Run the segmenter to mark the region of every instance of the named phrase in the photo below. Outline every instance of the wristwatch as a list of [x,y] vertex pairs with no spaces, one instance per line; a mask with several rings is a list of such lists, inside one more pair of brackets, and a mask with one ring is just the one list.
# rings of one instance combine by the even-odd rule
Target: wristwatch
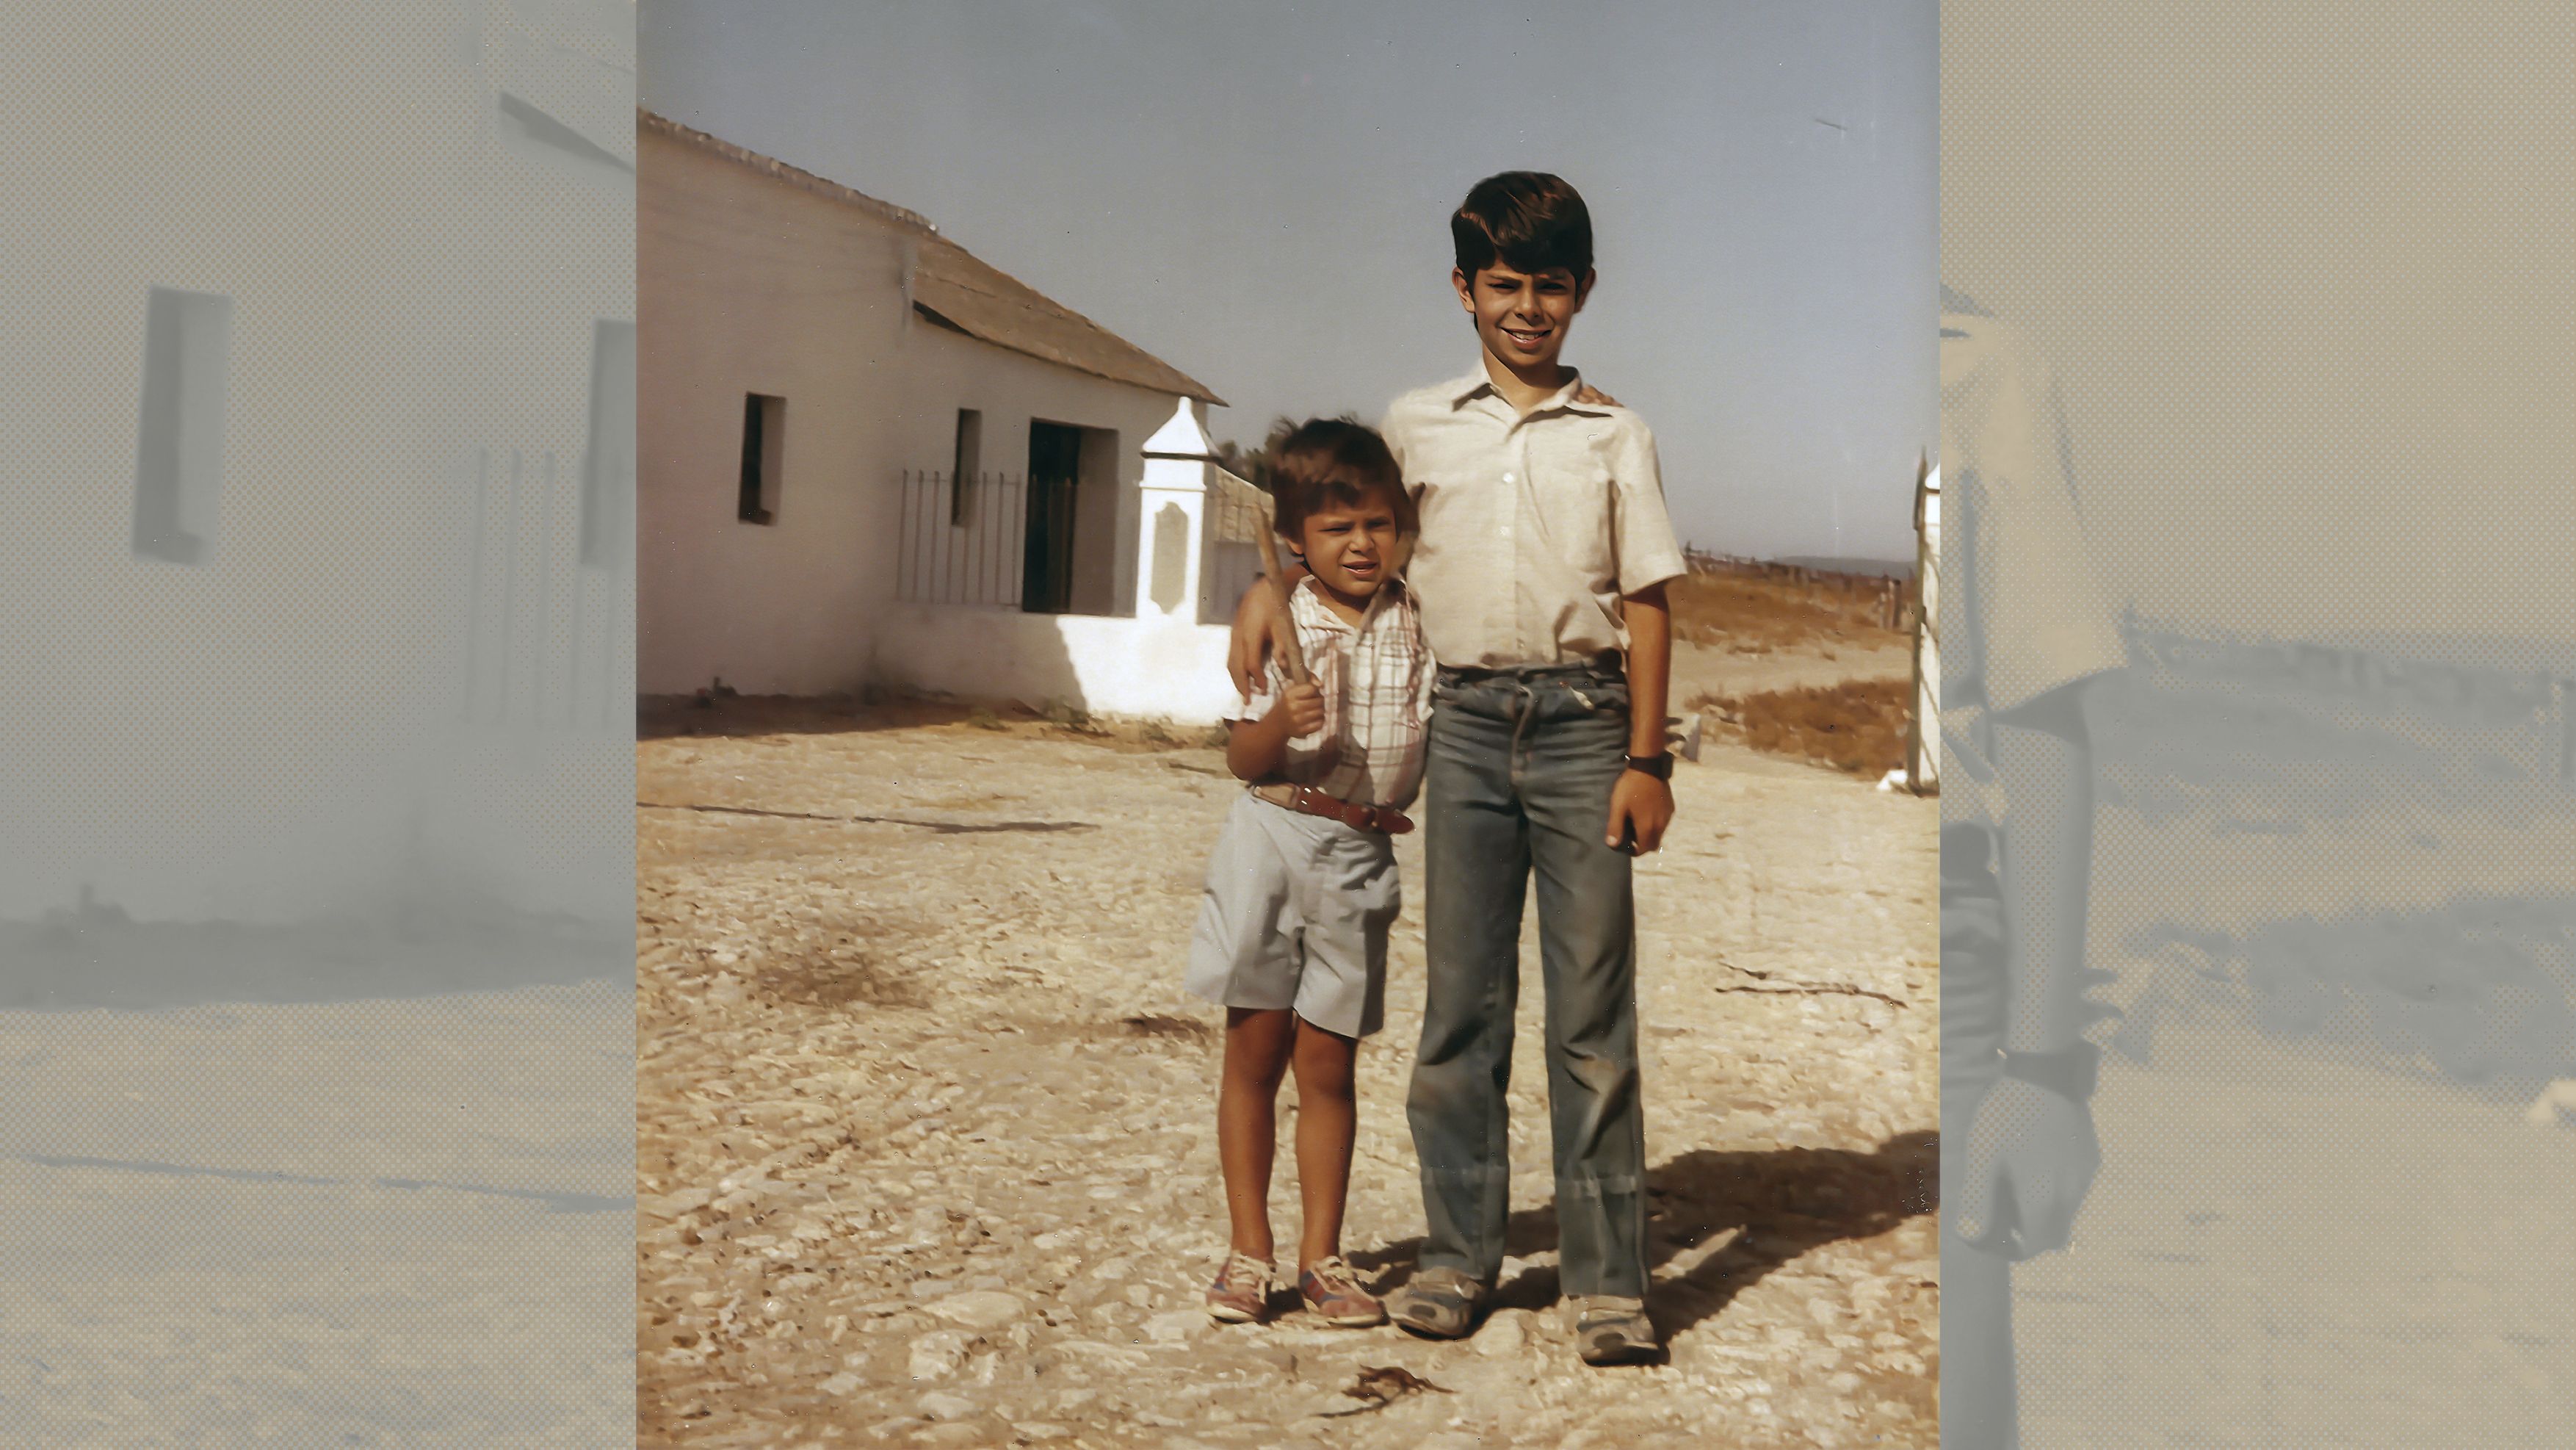
[[1626,768],[1649,776],[1659,780],[1669,782],[1673,768],[1673,757],[1668,751],[1651,756],[1624,755],[1623,759]]
[[2020,1053],[2009,1050],[2003,1052],[2003,1075],[2044,1088],[2077,1103],[2087,1102],[2096,1089],[2100,1051],[2088,1042],[2079,1040],[2073,1046],[2055,1053]]

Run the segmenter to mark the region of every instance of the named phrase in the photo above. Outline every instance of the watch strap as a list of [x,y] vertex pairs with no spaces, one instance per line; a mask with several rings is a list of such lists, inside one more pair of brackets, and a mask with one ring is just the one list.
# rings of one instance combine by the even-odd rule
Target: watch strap
[[1674,758],[1671,753],[1666,752],[1651,756],[1624,755],[1623,759],[1627,768],[1664,781],[1670,781]]

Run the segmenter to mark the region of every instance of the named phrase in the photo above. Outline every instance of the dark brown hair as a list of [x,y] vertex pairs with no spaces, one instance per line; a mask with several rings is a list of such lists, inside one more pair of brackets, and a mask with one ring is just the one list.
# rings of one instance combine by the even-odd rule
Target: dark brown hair
[[1293,542],[1301,542],[1303,524],[1310,515],[1328,506],[1354,507],[1371,498],[1382,498],[1393,514],[1399,533],[1414,534],[1419,526],[1414,505],[1390,450],[1378,432],[1349,419],[1309,419],[1271,447],[1267,470],[1277,533]]
[[1499,262],[1519,272],[1535,275],[1559,266],[1568,269],[1578,285],[1593,266],[1593,239],[1588,209],[1578,192],[1562,178],[1544,173],[1517,171],[1498,174],[1478,182],[1450,220],[1457,267],[1470,278]]

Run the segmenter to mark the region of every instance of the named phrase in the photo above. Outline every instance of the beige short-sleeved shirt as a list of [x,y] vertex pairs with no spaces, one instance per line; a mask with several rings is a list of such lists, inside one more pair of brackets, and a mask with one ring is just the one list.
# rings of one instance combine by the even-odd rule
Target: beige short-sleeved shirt
[[1472,374],[1398,397],[1381,428],[1420,510],[1421,533],[1407,571],[1433,656],[1444,667],[1573,662],[1627,647],[1622,598],[1687,571],[1667,515],[1652,432],[1625,407],[1576,403],[1581,380],[1575,377],[1524,417],[1500,396],[1481,365]]
[[1940,727],[1947,753],[1942,770],[1944,820],[1998,821],[2009,805],[1995,789],[1990,719],[2076,681],[2126,666],[2126,645],[2110,599],[2097,574],[2066,468],[2062,419],[2051,371],[2021,332],[1959,301],[1947,306],[1941,318],[1942,460],[1944,504]]

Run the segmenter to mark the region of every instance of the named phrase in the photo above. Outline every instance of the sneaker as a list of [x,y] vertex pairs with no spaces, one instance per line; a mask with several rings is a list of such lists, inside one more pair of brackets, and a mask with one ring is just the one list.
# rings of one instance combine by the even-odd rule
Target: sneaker
[[1306,1308],[1336,1327],[1369,1327],[1385,1323],[1387,1316],[1382,1302],[1363,1288],[1351,1266],[1337,1254],[1310,1266],[1301,1272],[1298,1287]]
[[1273,1266],[1268,1262],[1240,1252],[1231,1253],[1206,1295],[1207,1310],[1214,1320],[1229,1323],[1258,1322],[1266,1315],[1274,1278]]
[[1579,1296],[1568,1303],[1580,1359],[1588,1365],[1606,1365],[1642,1362],[1653,1358],[1661,1351],[1656,1332],[1641,1299],[1625,1296]]
[[1421,1270],[1385,1301],[1387,1313],[1399,1327],[1423,1336],[1446,1339],[1462,1338],[1470,1331],[1489,1292],[1485,1285],[1461,1271],[1442,1268]]

